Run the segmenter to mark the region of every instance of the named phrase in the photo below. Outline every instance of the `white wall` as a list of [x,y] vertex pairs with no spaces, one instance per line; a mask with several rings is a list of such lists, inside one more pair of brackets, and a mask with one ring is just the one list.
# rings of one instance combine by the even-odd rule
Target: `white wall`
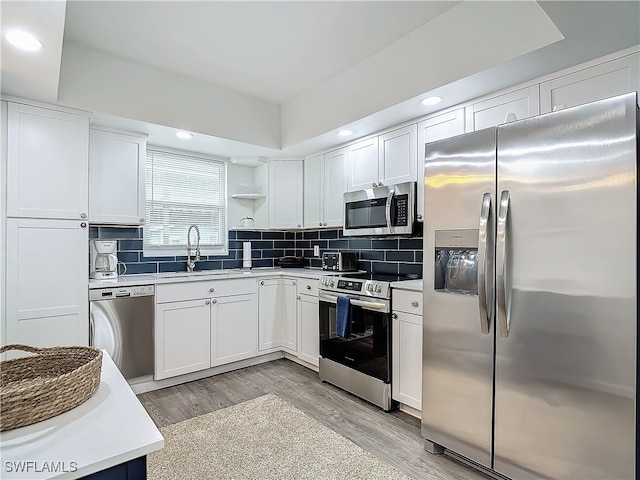
[[0,203],[0,345],[6,344],[6,326],[5,293],[6,271],[6,251],[5,247],[6,225],[6,194],[7,190],[6,186],[7,154],[7,102],[0,102],[0,106],[1,110],[0,115]]
[[62,60],[58,104],[191,131],[271,148],[280,148],[280,114],[279,107],[268,102],[221,87],[169,71],[137,63],[72,42],[65,42]]
[[[428,91],[564,39],[562,35],[536,2],[463,2],[366,60],[282,105],[282,147],[285,148],[370,115]],[[337,104],[341,108],[326,108]]]

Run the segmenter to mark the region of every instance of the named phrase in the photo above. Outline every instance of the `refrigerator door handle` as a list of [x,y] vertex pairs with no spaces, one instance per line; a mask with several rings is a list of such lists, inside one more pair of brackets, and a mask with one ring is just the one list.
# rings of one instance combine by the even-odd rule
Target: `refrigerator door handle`
[[385,211],[387,227],[388,227],[390,233],[394,233],[394,228],[392,224],[391,217],[391,207],[392,201],[394,194],[395,194],[394,189],[391,189],[388,194],[386,201]]
[[496,274],[497,296],[497,307],[498,324],[501,337],[505,338],[509,337],[510,323],[510,294],[507,282],[508,282],[507,273],[509,267],[507,257],[507,227],[510,199],[510,194],[508,190],[504,190],[501,194],[497,223],[497,265]]
[[[481,332],[484,334],[489,334],[493,311],[494,293],[492,277],[490,274],[493,263],[492,258],[494,249],[493,243],[488,236],[491,216],[491,194],[486,192],[483,196],[480,218],[479,228],[478,255],[479,259],[478,268],[478,291],[479,309]],[[487,282],[489,286],[487,289]]]

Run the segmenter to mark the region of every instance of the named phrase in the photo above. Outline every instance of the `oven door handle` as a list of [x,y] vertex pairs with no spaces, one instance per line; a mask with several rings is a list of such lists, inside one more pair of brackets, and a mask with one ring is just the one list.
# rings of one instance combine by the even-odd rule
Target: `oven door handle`
[[[350,303],[353,305],[372,310],[383,310],[387,308],[387,305],[383,303],[366,301],[354,299],[350,298]],[[320,301],[325,300],[331,301],[333,303],[337,302],[337,296],[325,295],[320,295],[319,298]]]

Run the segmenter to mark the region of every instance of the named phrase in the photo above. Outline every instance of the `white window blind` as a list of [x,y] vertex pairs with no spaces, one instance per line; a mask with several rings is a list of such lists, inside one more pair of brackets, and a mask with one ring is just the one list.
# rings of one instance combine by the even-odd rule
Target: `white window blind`
[[[186,255],[187,233],[190,225],[197,225],[200,231],[200,246],[202,255],[226,255],[228,251],[226,212],[226,165],[222,162],[190,155],[148,149],[146,163],[146,217],[148,221],[144,227],[144,254],[148,256],[161,256]],[[196,241],[196,231],[192,230],[191,241],[194,248]]]

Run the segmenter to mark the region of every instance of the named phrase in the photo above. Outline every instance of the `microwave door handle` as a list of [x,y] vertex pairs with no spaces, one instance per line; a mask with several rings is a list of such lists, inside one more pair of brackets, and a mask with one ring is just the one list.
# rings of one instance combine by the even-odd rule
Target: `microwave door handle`
[[391,205],[394,194],[395,193],[393,189],[391,189],[387,197],[386,202],[386,206],[385,211],[387,226],[389,230],[390,233],[394,233],[394,228],[391,221]]

